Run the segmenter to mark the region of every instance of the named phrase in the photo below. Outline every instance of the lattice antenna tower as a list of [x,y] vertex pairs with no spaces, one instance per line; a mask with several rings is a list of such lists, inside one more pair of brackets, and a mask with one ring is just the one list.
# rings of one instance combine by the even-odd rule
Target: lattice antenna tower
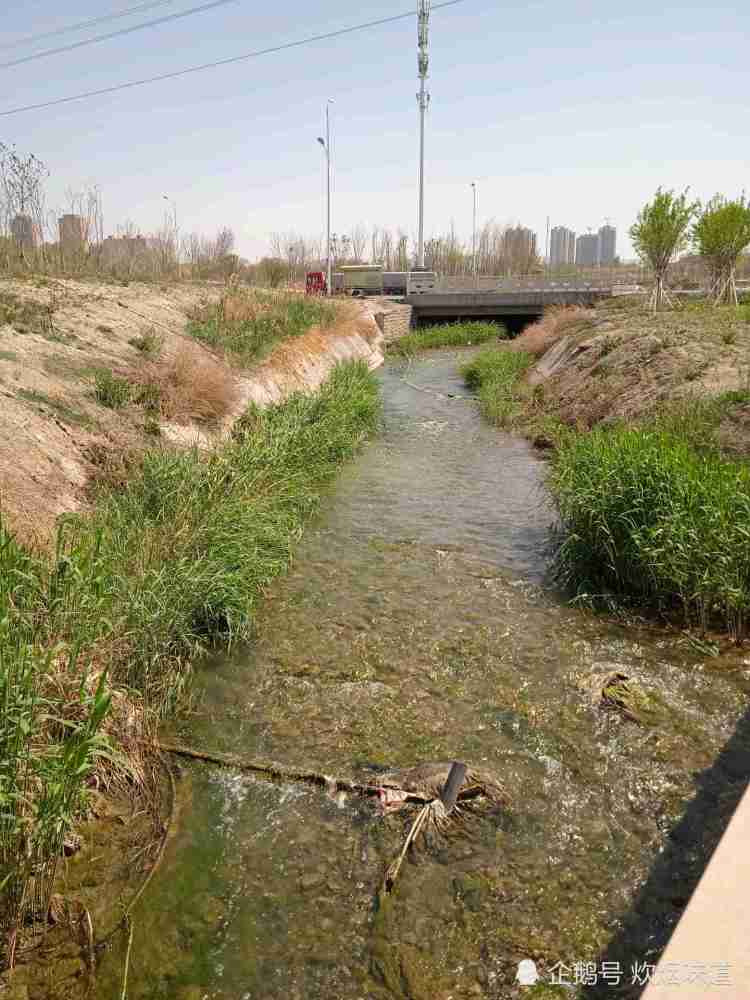
[[417,269],[424,269],[424,133],[425,113],[429,104],[430,96],[426,88],[426,81],[428,74],[429,59],[428,48],[428,29],[431,6],[431,0],[418,0],[417,14],[418,28],[418,72],[420,83],[420,88],[417,96],[420,118],[419,179],[418,240],[417,259]]

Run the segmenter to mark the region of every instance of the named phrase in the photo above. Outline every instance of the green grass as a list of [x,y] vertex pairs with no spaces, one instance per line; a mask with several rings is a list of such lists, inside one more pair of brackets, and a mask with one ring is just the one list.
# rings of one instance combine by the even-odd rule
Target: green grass
[[[100,734],[109,706],[106,684],[83,683],[89,662],[106,671],[108,683],[141,693],[152,714],[162,715],[175,707],[189,677],[192,659],[217,644],[251,637],[254,605],[272,579],[288,566],[295,543],[339,466],[353,456],[364,437],[375,429],[379,415],[377,384],[364,361],[338,365],[315,396],[294,395],[285,403],[262,411],[252,407],[237,425],[232,439],[213,452],[155,450],[147,452],[125,489],[102,491],[92,513],[62,518],[53,554],[34,554],[17,543],[0,522],[0,790],[0,908],[17,920],[33,868],[59,855],[60,839],[74,821],[86,780],[98,757],[109,752]],[[39,833],[29,849],[27,833],[31,816]]]
[[[76,643],[62,643],[49,618],[55,616],[64,585],[45,560],[29,553],[19,546],[0,521],[0,748],[0,925],[11,934],[29,914],[45,914],[59,856],[73,818],[85,804],[87,781],[100,758],[115,759],[101,728],[110,706],[104,675],[86,683],[87,665]],[[59,680],[62,673],[79,680],[61,690]]]
[[519,384],[523,375],[534,360],[531,354],[488,347],[479,352],[468,362],[461,367],[461,373],[467,385],[478,392],[482,412],[486,419],[498,426],[508,426],[520,409],[519,396]]
[[564,538],[557,557],[558,576],[580,593],[620,595],[648,605],[683,609],[686,616],[705,629],[712,620],[723,622],[734,634],[742,634],[750,596],[750,467],[725,459],[706,440],[699,448],[662,421],[644,427],[600,429],[567,438],[559,449],[550,482],[564,529]]
[[94,396],[101,405],[111,409],[121,409],[133,400],[133,387],[128,380],[114,375],[110,369],[99,369],[95,375],[94,380]]
[[471,346],[495,340],[506,339],[509,335],[507,329],[501,324],[484,321],[460,321],[452,324],[440,324],[424,327],[393,342],[388,348],[389,352],[407,357],[415,355],[420,350],[444,347]]
[[314,326],[327,327],[333,323],[337,315],[335,305],[323,299],[287,293],[274,293],[255,291],[241,296],[233,296],[203,310],[200,316],[190,322],[187,331],[189,335],[223,353],[232,364],[238,367],[247,367],[267,356],[275,345],[283,340],[301,335]]
[[89,415],[70,406],[61,399],[57,399],[39,391],[19,388],[16,395],[27,402],[43,406],[53,411],[63,421],[73,425],[88,426],[94,423]]

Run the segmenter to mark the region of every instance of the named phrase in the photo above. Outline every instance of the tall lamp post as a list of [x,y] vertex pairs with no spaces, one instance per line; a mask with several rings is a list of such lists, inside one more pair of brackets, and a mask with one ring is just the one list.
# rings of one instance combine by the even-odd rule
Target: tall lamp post
[[326,138],[318,137],[318,141],[324,150],[326,158],[327,175],[326,196],[326,249],[327,271],[327,296],[332,295],[331,228],[331,170],[330,147],[330,126],[329,107],[332,102],[329,98],[326,104]]
[[167,195],[163,195],[163,199],[167,201],[172,206],[173,222],[176,231],[177,229],[177,211],[176,200],[170,199]]
[[473,192],[473,214],[472,237],[472,263],[474,280],[475,286],[477,282],[477,266],[476,243],[476,229],[477,207],[477,191],[476,182],[472,182],[471,185]]

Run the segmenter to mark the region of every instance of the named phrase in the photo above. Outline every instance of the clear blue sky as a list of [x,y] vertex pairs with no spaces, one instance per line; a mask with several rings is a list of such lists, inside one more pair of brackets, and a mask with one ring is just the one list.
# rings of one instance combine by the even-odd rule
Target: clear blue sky
[[[455,7],[434,11],[431,20],[430,110],[426,129],[426,235],[454,226],[467,239],[471,229],[471,180],[478,182],[479,220],[518,221],[537,230],[543,248],[546,217],[582,232],[609,217],[618,228],[618,252],[630,255],[626,231],[640,205],[660,185],[691,188],[697,197],[739,193],[750,181],[747,119],[749,7],[740,3],[569,2],[501,3],[467,0]],[[417,126],[416,19],[409,20],[178,79],[39,111],[0,117],[0,139],[37,154],[51,167],[50,204],[63,206],[65,189],[95,180],[103,190],[107,233],[128,218],[145,232],[158,227],[168,195],[176,201],[181,229],[207,231],[228,223],[236,232],[239,251],[252,258],[266,252],[270,232],[292,230],[315,236],[323,231],[323,154],[315,139],[322,132],[325,100],[333,97],[334,231],[345,231],[359,222],[416,229]],[[409,1],[266,4],[235,0],[223,7],[88,47],[0,71],[0,110],[173,70],[408,10]],[[135,0],[6,0],[0,19],[1,62],[196,5],[200,0],[181,0],[83,32],[11,48],[13,40],[133,5]]]

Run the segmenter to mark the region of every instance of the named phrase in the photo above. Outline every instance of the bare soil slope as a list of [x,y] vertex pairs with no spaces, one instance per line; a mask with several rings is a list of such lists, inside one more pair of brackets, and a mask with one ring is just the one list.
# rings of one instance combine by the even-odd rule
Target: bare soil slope
[[96,401],[93,387],[97,370],[104,368],[123,374],[142,363],[143,354],[130,342],[144,336],[163,338],[163,350],[175,352],[183,338],[188,312],[202,301],[218,297],[220,287],[187,285],[159,286],[136,284],[122,285],[66,280],[0,280],[0,438],[0,488],[5,515],[22,535],[45,536],[58,514],[80,508],[98,450],[116,445],[120,448],[143,438],[143,413],[109,409]]
[[567,423],[584,428],[621,419],[632,421],[671,401],[715,397],[728,392],[737,393],[738,400],[721,429],[722,442],[729,451],[746,454],[750,451],[750,324],[744,310],[729,308],[714,309],[704,304],[687,304],[674,310],[651,315],[639,301],[622,298],[604,304],[595,311],[578,310],[578,315],[566,314],[558,330],[554,314],[531,327],[513,343],[513,348],[542,355],[528,377],[532,385],[540,385],[544,404]]
[[[239,372],[184,332],[192,310],[220,298],[223,286],[212,284],[149,285],[42,279],[0,280],[0,498],[4,517],[19,536],[29,541],[47,540],[58,515],[84,507],[92,476],[114,476],[130,451],[161,443],[206,445],[226,432],[252,399],[262,405],[280,400],[294,390],[317,387],[337,360],[360,356],[373,366],[382,362],[382,336],[367,305],[350,305],[341,310],[340,320],[324,331],[314,330],[281,345],[254,372]],[[155,383],[172,408],[155,419],[142,405],[124,404],[111,409],[97,398],[96,380],[103,369],[146,389]]]

